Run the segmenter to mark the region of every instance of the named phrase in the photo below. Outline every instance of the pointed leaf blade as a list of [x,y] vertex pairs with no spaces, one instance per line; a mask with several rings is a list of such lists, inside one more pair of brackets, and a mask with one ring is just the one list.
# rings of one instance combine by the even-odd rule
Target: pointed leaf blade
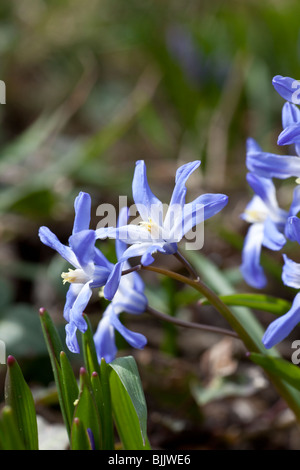
[[110,385],[114,418],[119,435],[125,450],[141,450],[150,449],[150,445],[147,438],[147,407],[141,382],[136,363],[133,357],[123,357],[115,360],[108,365],[111,367],[110,378]]
[[12,408],[20,434],[27,450],[38,450],[38,435],[35,405],[31,391],[24,378],[20,367],[14,357],[10,356],[7,359],[7,373],[5,383],[5,397],[6,405]]

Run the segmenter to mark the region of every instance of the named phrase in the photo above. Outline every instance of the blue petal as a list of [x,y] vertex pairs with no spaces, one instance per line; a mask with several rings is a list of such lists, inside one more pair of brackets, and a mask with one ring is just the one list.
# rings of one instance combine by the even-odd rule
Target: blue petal
[[87,330],[87,325],[83,317],[84,311],[92,295],[92,291],[90,287],[89,282],[83,285],[79,293],[76,298],[74,303],[70,311],[70,322],[75,324],[80,331],[83,332]]
[[69,322],[70,320],[70,312],[75,301],[82,288],[82,284],[70,284],[69,288],[66,295],[66,301],[65,303],[63,315],[66,321]]
[[198,202],[203,204],[204,208],[204,220],[206,220],[220,212],[227,204],[228,202],[228,196],[223,194],[208,194],[210,193],[202,195],[198,198]]
[[98,288],[102,287],[106,284],[109,277],[112,271],[112,270],[111,266],[109,269],[105,267],[101,266],[94,266],[93,272],[92,275],[92,279],[90,283],[90,287],[93,288]]
[[282,274],[282,279],[284,284],[290,287],[297,288],[295,289],[300,289],[300,264],[295,262],[290,259],[284,254],[283,256],[284,258],[284,264]]
[[193,172],[198,168],[201,162],[199,161],[195,161],[183,165],[177,170],[175,180],[175,186],[172,195],[170,203],[163,224],[167,229],[169,233],[172,231],[175,237],[172,237],[173,241],[181,241],[182,235],[177,236],[174,230],[170,229],[175,225],[178,225],[180,233],[182,231],[182,227],[179,226],[183,224],[182,223],[184,206],[185,206],[185,200],[187,189],[185,185],[187,180],[191,174]]
[[96,237],[100,239],[111,238],[122,241],[127,244],[143,243],[152,240],[150,232],[142,226],[133,224],[129,225],[121,226],[116,228],[112,227],[102,228],[96,230]]
[[91,450],[96,450],[95,444],[95,440],[93,432],[90,427],[86,429],[87,432],[90,444]]
[[300,142],[300,124],[295,124],[297,125],[292,125],[285,128],[280,134],[277,141],[278,145],[282,145],[299,144]]
[[221,194],[205,194],[201,195],[192,202],[184,205],[181,216],[181,221],[180,218],[176,221],[171,231],[171,238],[179,242],[184,235],[189,232],[192,228],[213,216],[222,210],[228,202],[228,196]]
[[269,153],[265,152],[251,152],[247,152],[246,163],[248,170],[261,176],[267,178],[274,178],[283,179],[291,177],[300,177],[300,158],[295,156],[283,156]]
[[112,300],[119,286],[120,281],[122,273],[123,266],[123,262],[120,262],[116,263],[109,276],[103,290],[104,297],[108,300]]
[[145,295],[139,292],[135,292],[134,290],[130,290],[124,298],[119,300],[119,295],[117,300],[113,299],[115,310],[119,313],[124,312],[137,315],[145,312],[147,305],[147,299]]
[[259,223],[254,223],[249,227],[248,232],[245,238],[242,254],[242,264],[240,268],[243,276],[246,282],[251,286],[259,289],[264,287],[267,282],[263,269],[260,264],[260,257],[263,238],[264,232],[264,228],[263,224]]
[[[144,253],[141,258],[141,264],[145,266],[147,266],[151,264],[155,261],[152,255],[153,254],[157,252],[160,252],[166,254],[166,251],[164,245],[166,244],[162,243],[158,243],[160,244],[152,244]],[[170,246],[172,245],[168,244],[166,245]]]
[[294,190],[293,195],[293,199],[292,203],[290,207],[289,214],[291,216],[296,216],[300,210],[300,186],[298,185],[297,185]]
[[94,341],[97,354],[98,361],[100,364],[102,357],[108,363],[115,359],[117,352],[117,348],[115,342],[115,337],[114,328],[111,324],[110,319],[111,316],[109,312],[113,309],[110,304],[107,309],[104,313],[102,318],[98,325],[97,329],[94,336]]
[[141,277],[137,272],[130,273],[133,278],[133,289],[139,293],[143,293],[145,288],[144,282],[143,281]]
[[261,152],[262,150],[262,149],[256,141],[252,138],[248,138],[246,141],[246,152],[249,153],[253,152],[251,153]]
[[288,102],[287,102],[283,105],[282,112],[282,123],[283,129],[292,125],[294,125],[300,123],[300,111],[298,107]]
[[139,314],[145,311],[147,304],[147,299],[142,290],[136,290],[136,279],[134,275],[137,275],[137,273],[130,273],[122,276],[119,287],[114,298],[112,302],[116,313],[127,312],[125,313]]
[[74,204],[75,210],[75,217],[73,227],[73,234],[74,234],[83,230],[87,230],[89,229],[91,213],[91,198],[88,193],[80,192],[76,199]]
[[112,263],[109,261],[107,259],[99,249],[95,247],[94,254],[94,261],[95,265],[101,266],[106,268],[110,270],[113,268],[113,263]]
[[141,349],[146,345],[147,341],[146,337],[143,335],[139,333],[133,332],[128,329],[122,324],[117,316],[118,315],[112,315],[110,318],[111,323],[114,327],[132,347],[136,348]]
[[300,320],[300,292],[295,297],[291,308],[286,314],[278,318],[270,324],[265,333],[263,337],[262,341],[264,345],[267,349],[271,348],[286,338],[297,325]]
[[[146,266],[154,262],[154,258],[153,258],[152,254],[158,251],[167,254],[175,253],[177,249],[174,249],[173,244],[163,242],[159,243],[147,242],[149,243],[139,243],[131,245],[123,254],[122,258],[121,258],[118,263],[127,261],[128,259],[141,256],[141,264]],[[106,298],[110,299],[110,298],[105,295]]]
[[156,248],[153,247],[157,245],[154,245],[152,241],[151,242],[134,244],[128,247],[126,251],[124,252],[122,257],[120,261],[126,261],[131,258],[140,257],[147,253],[146,257],[151,252],[152,248],[154,253]]
[[138,211],[140,214],[143,220],[148,221],[149,217],[150,218],[160,225],[161,225],[162,220],[158,220],[163,216],[163,206],[161,202],[151,191],[148,184],[146,170],[146,166],[144,161],[141,160],[136,162],[136,165],[133,179],[132,188],[132,192],[134,201]]
[[252,173],[248,173],[246,177],[248,183],[255,193],[255,194],[259,196],[269,209],[277,211],[278,205],[276,195],[276,190],[275,186],[270,178],[264,178]]
[[275,251],[279,250],[284,246],[286,242],[286,238],[285,237],[280,231],[277,226],[272,220],[269,216],[265,221],[264,224],[264,236],[262,244],[266,247],[270,249]]
[[177,170],[175,180],[175,184],[170,203],[170,207],[174,204],[183,207],[185,200],[187,189],[185,185],[187,180],[192,173],[200,166],[201,161],[195,161],[183,165]]
[[78,268],[80,267],[76,258],[71,248],[62,244],[58,239],[48,228],[43,226],[39,230],[39,235],[41,242],[58,252],[62,257],[75,267]]
[[285,233],[287,238],[292,241],[297,241],[300,245],[300,220],[297,216],[293,216],[288,218],[285,229]]
[[285,77],[278,75],[273,78],[272,83],[276,91],[287,101],[291,102],[295,104],[300,104],[299,95],[299,89],[300,83],[296,80],[290,77]]
[[[122,226],[127,225],[128,221],[128,212],[129,212],[127,207],[125,207],[121,209],[118,220],[117,224],[117,228]],[[118,238],[116,241],[116,249],[117,259],[120,260],[122,256],[127,247],[127,244]]]
[[77,326],[73,323],[68,323],[65,328],[66,334],[66,343],[68,348],[72,353],[76,353],[79,354],[80,350],[78,342],[76,335],[77,330]]
[[92,230],[84,230],[73,235],[69,239],[69,243],[71,248],[75,254],[80,265],[84,269],[90,264],[94,262],[95,250],[96,233]]

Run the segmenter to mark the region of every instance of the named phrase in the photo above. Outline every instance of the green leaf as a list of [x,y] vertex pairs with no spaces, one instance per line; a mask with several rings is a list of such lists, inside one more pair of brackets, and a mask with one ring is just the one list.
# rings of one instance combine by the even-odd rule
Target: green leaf
[[101,422],[98,409],[93,392],[90,385],[90,380],[85,369],[81,367],[80,374],[80,385],[79,398],[78,398],[74,413],[74,419],[77,418],[82,422],[85,430],[90,429],[93,434],[95,446],[95,450],[100,450],[102,447],[102,435]]
[[73,421],[72,425],[71,434],[71,446],[72,450],[92,450],[91,443],[86,429],[83,423],[79,418],[75,418]]
[[38,450],[38,437],[37,424],[34,400],[31,391],[24,378],[21,370],[17,362],[14,357],[10,356],[7,359],[7,373],[5,383],[5,397],[6,405],[12,408],[20,434],[27,450]]
[[24,441],[23,443],[22,437],[18,428],[14,414],[12,408],[9,406],[4,406],[1,413],[0,420],[0,450],[25,450]]
[[[111,395],[110,384],[109,379],[110,369],[103,357],[100,364],[100,372],[101,372],[99,377],[101,385],[101,393],[103,400],[103,413],[102,411],[101,416],[103,423],[103,448],[109,450],[114,448],[114,444],[113,423]],[[92,383],[97,383],[96,378],[92,378]],[[100,398],[96,391],[95,393],[97,395],[95,396]]]
[[281,358],[277,358],[266,356],[256,353],[252,353],[248,356],[254,363],[259,365],[267,371],[277,375],[294,387],[298,390],[300,390],[300,369],[296,365]]
[[60,358],[60,353],[64,349],[59,335],[55,325],[54,324],[51,317],[47,311],[42,307],[39,312],[40,314],[41,325],[46,342],[48,350],[50,354],[50,358],[54,360],[54,357],[59,364]]
[[85,367],[90,377],[94,371],[100,374],[100,369],[98,361],[93,337],[93,333],[91,325],[88,317],[85,314],[84,317],[88,327],[85,333],[82,334],[82,345],[84,361]]
[[74,411],[74,407],[75,407],[74,403],[77,399],[79,394],[79,388],[71,365],[64,351],[60,352],[60,361],[61,371],[63,390],[63,398],[65,405],[66,411],[70,425],[71,425],[73,417]]
[[[282,315],[286,313],[291,307],[291,303],[289,301],[264,294],[240,293],[241,294],[223,295],[218,297],[227,305],[242,306],[258,310],[260,310],[276,314],[277,315]],[[199,302],[204,305],[209,303],[205,298]]]
[[101,423],[102,435],[102,449],[107,450],[114,450],[114,434],[112,414],[111,405],[110,393],[108,389],[108,397],[106,396],[105,389],[105,385],[103,388],[103,378],[100,382],[100,378],[97,372],[93,372],[91,378],[91,384],[96,403],[98,410]]
[[141,382],[136,363],[133,357],[122,357],[115,360],[108,365],[111,367],[110,378],[110,385],[112,401],[112,406],[115,423],[122,443],[125,450],[140,450],[151,449],[147,437],[147,407]]
[[57,387],[59,402],[62,414],[66,427],[69,437],[71,432],[71,423],[69,419],[69,407],[68,403],[69,401],[68,396],[66,399],[66,393],[64,385],[64,381],[60,364],[60,355],[63,350],[62,344],[56,328],[48,312],[44,309],[40,309],[40,317],[42,328],[48,351],[55,381]]

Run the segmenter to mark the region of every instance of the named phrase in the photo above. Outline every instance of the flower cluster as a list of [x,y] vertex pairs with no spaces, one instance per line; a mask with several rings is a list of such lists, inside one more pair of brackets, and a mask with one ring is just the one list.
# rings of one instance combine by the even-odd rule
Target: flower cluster
[[[252,139],[247,140],[247,149],[246,164],[249,171],[247,178],[248,182],[255,194],[253,198],[246,208],[242,216],[250,225],[243,247],[241,271],[247,283],[256,288],[261,288],[265,286],[267,281],[260,261],[261,247],[264,246],[275,251],[280,250],[285,244],[287,240],[300,244],[300,220],[297,216],[300,210],[300,120],[299,99],[300,83],[290,77],[274,76],[273,85],[275,89],[285,100],[282,110],[282,129],[277,142],[280,146],[289,145],[293,146],[294,155],[279,155],[262,151],[259,145]],[[297,294],[289,311],[271,323],[263,336],[263,343],[266,348],[271,348],[288,336],[300,320],[300,294]],[[289,210],[284,210],[279,207],[276,196],[276,189],[272,179],[286,179],[293,177],[297,178]],[[300,290],[300,265],[283,255],[284,263],[282,275],[283,284]]]
[[[176,173],[175,185],[167,211],[164,213],[164,204],[151,192],[147,179],[145,161],[137,161],[132,186],[133,199],[142,220],[137,224],[128,224],[128,212],[126,208],[120,212],[117,227],[108,227],[95,230],[90,229],[91,209],[91,199],[89,194],[81,192],[75,200],[75,217],[72,234],[68,241],[68,246],[62,244],[54,234],[46,227],[40,227],[39,232],[40,240],[46,245],[54,249],[74,268],[62,273],[63,283],[70,283],[63,314],[66,321],[66,344],[72,352],[79,353],[79,347],[76,334],[78,330],[83,333],[88,329],[83,313],[95,289],[102,289],[103,296],[110,302],[101,319],[94,335],[94,340],[99,362],[103,357],[108,363],[116,357],[115,330],[119,332],[132,347],[143,348],[147,341],[142,334],[130,331],[119,320],[120,313],[141,314],[147,307],[143,281],[138,274],[130,269],[129,259],[139,256],[141,265],[148,265],[154,262],[154,253],[175,254],[178,248],[178,244],[186,234],[198,224],[216,214],[227,204],[228,198],[223,194],[204,194],[189,203],[185,202],[187,189],[186,184],[188,177],[200,166],[200,161],[191,162],[181,166]],[[117,263],[112,263],[105,257],[95,243],[108,237],[116,241]]]

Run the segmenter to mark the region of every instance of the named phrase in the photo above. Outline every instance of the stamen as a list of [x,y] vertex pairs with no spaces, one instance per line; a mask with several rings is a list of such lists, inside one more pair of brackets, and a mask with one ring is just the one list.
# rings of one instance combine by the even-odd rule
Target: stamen
[[245,211],[246,217],[249,222],[262,222],[266,219],[267,215],[267,214],[261,211],[252,210],[248,210],[246,209]]
[[140,222],[139,223],[138,225],[145,228],[151,235],[154,238],[159,238],[160,229],[158,225],[150,218],[149,217],[148,221],[144,221]]
[[74,283],[83,283],[87,282],[88,279],[87,276],[82,269],[78,269],[72,270],[74,269],[69,269],[68,272],[64,272],[60,275],[63,279],[63,284],[67,283],[65,282]]
[[104,295],[104,286],[100,288],[98,294],[99,298],[105,298]]

